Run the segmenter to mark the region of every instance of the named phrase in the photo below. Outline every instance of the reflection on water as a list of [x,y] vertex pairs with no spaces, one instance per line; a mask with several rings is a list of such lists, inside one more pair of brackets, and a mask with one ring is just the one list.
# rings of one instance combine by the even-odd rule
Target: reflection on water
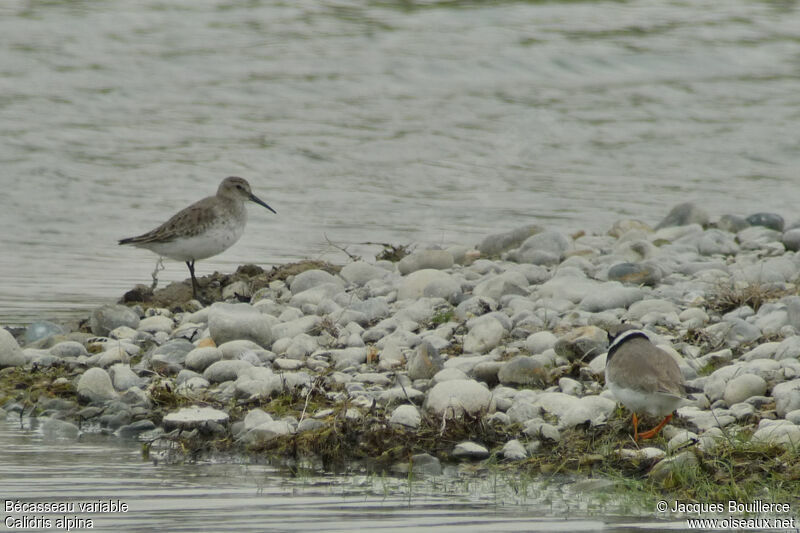
[[[16,417],[0,421],[0,447],[4,452],[0,468],[0,493],[4,499],[26,503],[46,502],[85,503],[110,502],[127,504],[127,512],[82,514],[77,512],[68,516],[92,520],[95,531],[370,531],[420,530],[441,532],[488,531],[613,531],[677,525],[645,519],[620,518],[621,512],[648,515],[647,511],[631,509],[596,492],[578,493],[570,483],[521,481],[512,475],[479,477],[453,471],[443,477],[412,480],[387,476],[301,474],[293,478],[270,466],[227,463],[168,465],[142,461],[140,446],[97,435],[82,434],[79,440],[45,440],[40,432],[28,426],[22,430]],[[62,515],[35,514],[54,520]]]
[[[0,136],[0,186],[0,319],[8,323],[66,315],[118,297],[135,283],[148,283],[156,259],[147,251],[117,247],[116,239],[145,232],[194,200],[213,193],[222,177],[241,174],[279,215],[254,210],[242,241],[221,256],[197,264],[201,275],[249,261],[267,265],[307,257],[348,260],[325,239],[367,258],[380,250],[357,243],[475,244],[486,234],[534,222],[565,230],[603,230],[620,217],[637,217],[654,224],[674,203],[699,199],[713,216],[774,210],[792,221],[800,196],[797,185],[800,94],[797,73],[796,2],[598,2],[419,2],[399,1],[241,2],[177,1],[96,2],[8,0],[0,4]],[[162,281],[185,279],[185,266],[169,261]]]

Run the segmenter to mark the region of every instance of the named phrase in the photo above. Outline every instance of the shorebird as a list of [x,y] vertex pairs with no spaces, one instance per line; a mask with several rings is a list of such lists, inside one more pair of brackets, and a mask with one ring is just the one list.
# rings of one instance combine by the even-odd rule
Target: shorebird
[[153,230],[135,237],[120,239],[119,245],[130,245],[148,249],[160,256],[185,262],[191,275],[193,297],[197,298],[198,286],[194,268],[195,261],[217,255],[230,247],[242,236],[247,220],[247,212],[244,205],[245,201],[252,201],[277,214],[271,207],[252,193],[249,183],[245,179],[238,177],[228,177],[221,182],[215,196],[206,197],[178,212],[167,221]]
[[[677,363],[670,354],[654,345],[645,332],[637,329],[625,329],[617,334],[610,346],[607,354],[605,373],[606,384],[616,398],[633,413],[634,440],[653,438],[672,419],[674,410],[686,401],[683,376]],[[666,417],[655,428],[642,433],[638,433],[638,420],[637,413],[650,415],[654,417]]]

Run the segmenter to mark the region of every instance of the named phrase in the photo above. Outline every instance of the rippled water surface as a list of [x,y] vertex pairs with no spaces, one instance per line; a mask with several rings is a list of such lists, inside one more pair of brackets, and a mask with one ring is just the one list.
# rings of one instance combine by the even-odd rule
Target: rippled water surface
[[[0,5],[0,185],[0,318],[5,324],[76,315],[99,302],[112,301],[137,282],[149,283],[155,259],[148,251],[117,247],[116,239],[147,231],[193,201],[212,193],[225,175],[243,175],[279,215],[252,205],[247,233],[233,249],[197,265],[201,275],[249,261],[268,265],[312,256],[343,262],[348,259],[327,241],[369,258],[379,250],[362,242],[473,244],[486,234],[533,222],[562,229],[603,230],[620,217],[636,217],[655,224],[675,202],[700,200],[712,215],[774,211],[794,222],[800,191],[796,174],[800,161],[800,14],[795,1],[480,2],[363,0],[306,2],[170,0],[132,0],[124,2],[4,0]],[[162,281],[185,279],[185,265],[169,261]]]
[[[23,429],[17,420],[0,420],[0,449],[4,450],[0,468],[0,498],[21,504],[62,503],[116,502],[127,504],[127,512],[66,513],[68,518],[91,519],[94,531],[408,531],[418,530],[455,533],[497,531],[617,531],[676,528],[680,523],[620,516],[620,509],[631,509],[622,502],[610,502],[600,494],[576,492],[575,485],[526,483],[511,486],[514,478],[472,478],[457,474],[412,481],[384,476],[341,476],[308,474],[294,477],[267,465],[217,464],[158,465],[142,459],[139,445],[122,443],[113,438],[83,434],[78,441],[46,438],[26,421]],[[59,513],[27,513],[54,521],[64,515]],[[4,521],[8,515],[20,519],[25,513],[3,513]]]

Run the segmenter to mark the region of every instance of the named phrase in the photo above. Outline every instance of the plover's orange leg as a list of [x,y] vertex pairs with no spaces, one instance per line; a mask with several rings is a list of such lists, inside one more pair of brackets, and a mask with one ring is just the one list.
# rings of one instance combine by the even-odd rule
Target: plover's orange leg
[[648,431],[639,434],[639,437],[643,439],[649,439],[655,437],[666,424],[670,422],[674,415],[669,414],[661,423],[654,428]]
[[636,443],[639,440],[638,427],[638,418],[635,412],[632,415],[632,421],[634,428],[634,439]]

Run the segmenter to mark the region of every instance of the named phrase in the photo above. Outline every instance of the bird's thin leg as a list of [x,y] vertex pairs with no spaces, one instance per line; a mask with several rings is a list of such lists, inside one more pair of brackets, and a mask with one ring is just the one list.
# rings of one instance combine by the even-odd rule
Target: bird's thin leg
[[632,421],[634,428],[634,442],[638,442],[639,438],[638,429],[638,418],[635,412],[632,415]]
[[153,281],[151,285],[151,290],[155,290],[157,286],[158,282],[158,273],[165,269],[163,262],[163,257],[159,256],[159,257],[154,270],[151,274]]
[[643,433],[639,434],[639,437],[643,439],[649,439],[655,437],[659,432],[666,424],[670,422],[674,415],[670,414],[663,419],[661,423],[654,428],[650,430]]
[[190,272],[192,284],[192,294],[193,298],[197,298],[198,288],[198,283],[195,276],[194,265],[194,260],[186,261],[187,266]]

